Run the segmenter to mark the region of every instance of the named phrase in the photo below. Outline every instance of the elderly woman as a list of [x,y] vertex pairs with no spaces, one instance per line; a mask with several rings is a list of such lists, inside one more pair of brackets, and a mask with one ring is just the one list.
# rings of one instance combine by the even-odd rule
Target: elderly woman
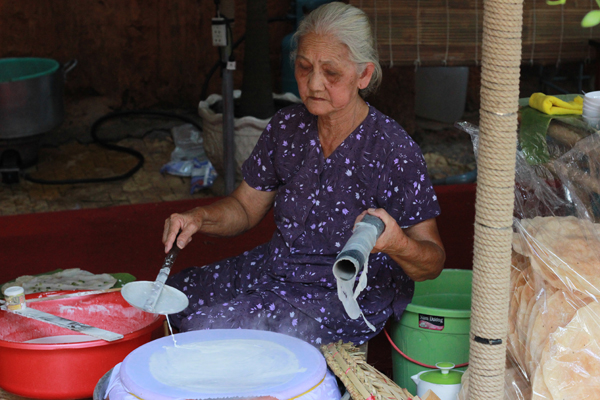
[[[206,266],[190,268],[173,277],[168,283],[182,290],[190,299],[189,307],[173,319],[181,331],[217,328],[244,328],[269,330],[299,337],[314,345],[342,340],[361,345],[381,330],[391,315],[399,317],[413,296],[414,282],[435,278],[441,271],[446,256],[434,220],[440,212],[420,149],[397,123],[365,102],[363,97],[375,90],[381,79],[381,69],[368,19],[362,11],[352,6],[336,2],[321,6],[303,20],[296,34],[295,74],[303,104],[281,109],[271,120],[242,169],[244,180],[231,195],[210,205],[172,216],[166,220],[163,237],[166,252],[173,246],[178,232],[177,245],[182,248],[190,242],[194,233],[232,237],[254,227],[273,208],[277,228],[271,241],[239,256]],[[386,228],[377,241],[368,262],[368,284],[357,300],[365,318],[350,319],[339,299],[332,269],[336,256],[350,237],[354,226],[367,212],[382,219]],[[376,328],[374,332],[366,321]]]

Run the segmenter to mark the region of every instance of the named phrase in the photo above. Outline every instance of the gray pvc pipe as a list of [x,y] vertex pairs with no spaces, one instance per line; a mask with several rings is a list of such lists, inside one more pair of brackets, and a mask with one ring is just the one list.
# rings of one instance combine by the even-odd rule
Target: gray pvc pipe
[[346,281],[355,279],[359,271],[364,265],[377,240],[386,227],[380,218],[367,214],[356,226],[352,235],[337,257],[333,267],[333,273],[336,278]]

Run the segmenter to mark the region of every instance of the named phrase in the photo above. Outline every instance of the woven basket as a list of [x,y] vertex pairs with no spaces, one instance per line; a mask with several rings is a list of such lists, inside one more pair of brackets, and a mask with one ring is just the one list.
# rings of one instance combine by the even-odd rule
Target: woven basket
[[[223,114],[217,114],[210,108],[216,103],[222,100],[222,95],[212,94],[206,100],[199,103],[198,111],[203,123],[203,142],[206,154],[208,158],[218,173],[224,175],[223,138]],[[250,155],[263,131],[271,119],[260,119],[248,116],[247,117],[237,118],[234,121],[234,142],[235,152],[234,156],[236,164],[236,180],[242,180],[241,167],[243,163]],[[288,101],[292,103],[299,103],[302,101],[292,93],[274,94],[274,98],[279,100]],[[234,99],[238,99],[241,95],[241,90],[234,90]]]
[[340,341],[335,343],[331,343],[321,346],[321,350],[326,360],[328,365],[336,376],[341,380],[353,400],[419,400],[419,397],[414,396],[405,389],[400,387],[391,379],[366,362],[365,353],[350,343],[344,343]]

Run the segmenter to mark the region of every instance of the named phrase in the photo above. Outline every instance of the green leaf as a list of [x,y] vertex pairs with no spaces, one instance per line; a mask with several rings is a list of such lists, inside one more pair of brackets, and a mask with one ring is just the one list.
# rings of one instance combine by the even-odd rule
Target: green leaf
[[117,279],[117,281],[113,286],[113,288],[118,288],[124,286],[125,284],[136,280],[136,278],[132,275],[128,273],[110,273],[110,275]]
[[546,142],[546,136],[548,127],[551,120],[554,116],[543,113],[530,107],[526,107],[521,110],[521,119],[519,131],[519,142],[524,155],[527,161],[531,165],[538,165],[543,164],[549,161],[549,154]]
[[581,26],[585,28],[589,28],[597,25],[600,24],[600,10],[592,10],[594,11],[589,11],[584,17],[581,22]]
[[545,2],[549,5],[562,5],[566,4],[566,0],[557,0],[551,1],[553,0],[548,0]]
[[[588,131],[587,123],[583,122],[580,115],[548,115],[528,106],[521,108],[521,116],[519,130],[519,144],[527,162],[531,165],[540,165],[548,162],[550,158],[547,142],[547,131],[552,118],[565,124],[573,126],[584,131]],[[578,94],[570,94],[566,95],[556,95],[555,97],[565,101],[572,101]]]

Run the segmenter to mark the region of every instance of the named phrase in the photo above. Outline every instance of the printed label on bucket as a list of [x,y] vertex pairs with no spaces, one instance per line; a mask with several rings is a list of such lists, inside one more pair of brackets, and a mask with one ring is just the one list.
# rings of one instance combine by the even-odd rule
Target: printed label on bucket
[[425,329],[440,331],[444,329],[444,324],[445,317],[427,315],[423,314],[419,314],[419,327]]

